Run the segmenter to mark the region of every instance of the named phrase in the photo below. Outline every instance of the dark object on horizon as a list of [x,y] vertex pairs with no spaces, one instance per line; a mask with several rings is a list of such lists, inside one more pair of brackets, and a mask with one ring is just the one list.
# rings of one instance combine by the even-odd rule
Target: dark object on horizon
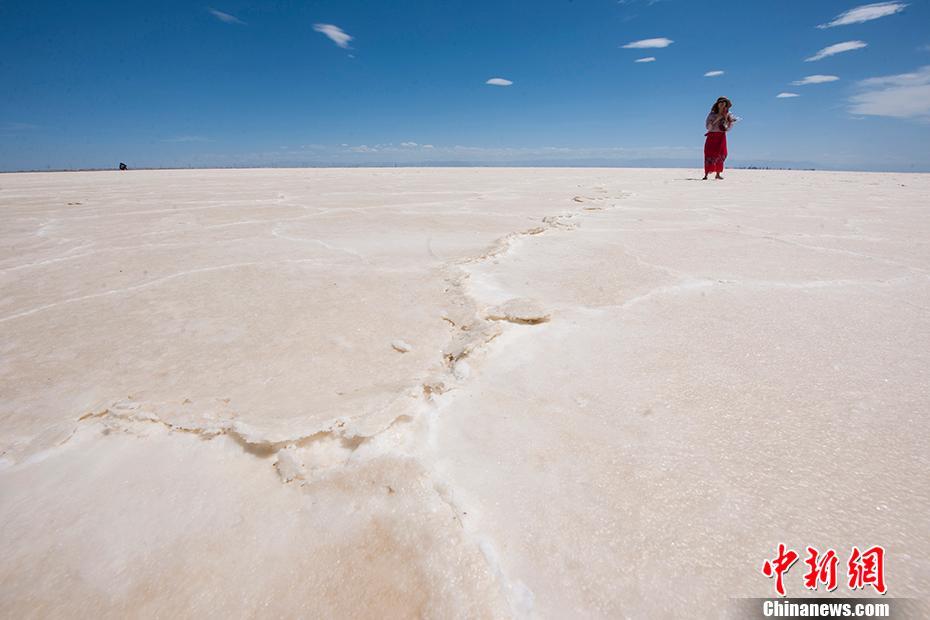
[[122,162],[120,162],[119,166],[119,170],[123,171],[128,170],[128,168],[126,164]]

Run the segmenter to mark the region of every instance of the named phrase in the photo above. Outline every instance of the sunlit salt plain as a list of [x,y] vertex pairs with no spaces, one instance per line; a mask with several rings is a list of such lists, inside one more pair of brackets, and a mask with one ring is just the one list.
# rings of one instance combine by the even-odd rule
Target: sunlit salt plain
[[[315,169],[0,174],[0,614],[10,617],[427,617],[432,618],[717,617],[732,598],[774,596],[774,583],[759,570],[778,546],[836,548],[842,566],[851,547],[885,546],[888,597],[926,597],[930,583],[930,175],[730,170],[725,181],[699,181],[694,171],[609,169]],[[802,561],[785,578],[789,596],[817,595],[804,589]]]

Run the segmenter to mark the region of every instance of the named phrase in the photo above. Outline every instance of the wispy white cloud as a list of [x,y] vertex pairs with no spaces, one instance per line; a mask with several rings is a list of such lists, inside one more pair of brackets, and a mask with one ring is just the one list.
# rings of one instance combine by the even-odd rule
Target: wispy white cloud
[[646,63],[655,62],[657,58],[653,57],[645,57],[634,60],[634,62],[639,63]]
[[721,70],[712,70],[712,71],[705,72],[704,77],[715,77],[719,76],[724,75],[725,72]]
[[[421,144],[411,141],[405,141],[398,144],[392,143],[382,143],[370,145],[365,144],[357,145],[341,144],[342,152],[355,153],[376,153],[401,155],[424,150],[430,150],[436,148],[430,144]],[[324,148],[322,145],[314,145],[315,147]]]
[[660,38],[654,38],[635,41],[623,45],[622,48],[631,49],[665,48],[672,44],[674,40],[662,37]]
[[485,83],[489,85],[500,86],[506,87],[512,85],[513,81],[503,78],[496,77],[488,79]]
[[921,68],[914,72],[869,78],[862,80],[857,83],[858,86],[867,87],[897,86],[909,86],[927,83],[930,79],[930,65]]
[[809,75],[800,80],[794,81],[790,84],[799,86],[802,85],[817,84],[831,82],[839,80],[839,77],[832,75]]
[[776,98],[790,98],[799,97],[800,95],[795,93],[789,92],[782,92],[777,95],[776,94]]
[[861,23],[877,19],[903,11],[907,4],[902,2],[879,2],[856,7],[844,12],[828,23],[816,26],[821,29],[845,25]]
[[349,49],[349,43],[354,38],[335,25],[318,23],[313,25],[314,31],[324,34],[338,46],[344,49]]
[[870,78],[856,83],[861,90],[850,98],[850,112],[854,114],[903,118],[914,118],[930,122],[930,65],[919,68],[916,72]]
[[208,8],[208,11],[215,17],[219,20],[225,23],[245,25],[245,22],[241,20],[237,17],[228,13],[223,12],[213,8]]
[[805,59],[805,62],[817,61],[830,56],[867,47],[866,42],[856,40],[854,41],[847,41],[828,46],[822,49],[812,56]]

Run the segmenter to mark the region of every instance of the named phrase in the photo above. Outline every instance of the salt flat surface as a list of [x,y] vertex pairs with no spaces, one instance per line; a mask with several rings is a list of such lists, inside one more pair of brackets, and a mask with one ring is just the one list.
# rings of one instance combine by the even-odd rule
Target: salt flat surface
[[[5,617],[246,616],[325,617],[717,617],[730,597],[771,596],[775,589],[758,571],[780,541],[794,548],[885,545],[890,596],[923,597],[930,586],[930,458],[925,443],[930,434],[930,175],[731,171],[725,182],[697,182],[687,171],[587,169],[295,170],[153,171],[0,175],[0,596]],[[790,594],[804,595],[799,568],[788,575]]]

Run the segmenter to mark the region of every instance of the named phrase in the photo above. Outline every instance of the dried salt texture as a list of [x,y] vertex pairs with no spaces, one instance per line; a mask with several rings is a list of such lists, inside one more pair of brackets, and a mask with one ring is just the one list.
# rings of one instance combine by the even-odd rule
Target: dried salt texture
[[290,445],[278,451],[275,466],[281,478],[285,483],[304,476],[305,468],[299,457],[295,446]]
[[534,299],[522,298],[515,298],[493,307],[488,310],[488,318],[495,320],[502,320],[514,323],[531,324],[536,324],[545,322],[550,319],[550,313],[544,309],[541,303]]

